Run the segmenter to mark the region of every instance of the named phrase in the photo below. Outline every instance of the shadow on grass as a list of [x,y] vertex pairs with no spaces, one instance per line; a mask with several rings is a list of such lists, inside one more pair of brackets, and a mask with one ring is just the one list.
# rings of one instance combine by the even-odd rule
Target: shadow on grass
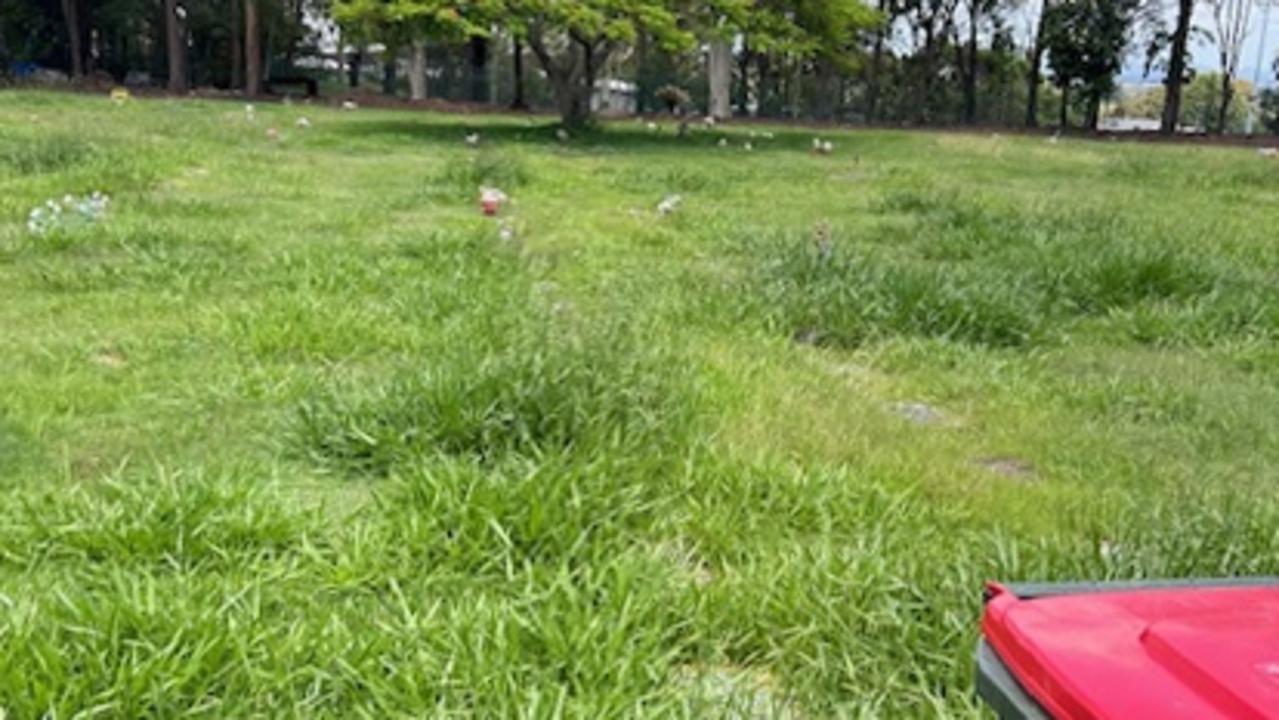
[[[482,143],[517,144],[563,147],[567,149],[616,150],[663,153],[691,150],[746,153],[744,145],[749,142],[754,153],[805,152],[811,147],[811,131],[785,130],[758,130],[741,127],[707,127],[700,123],[692,123],[684,137],[678,134],[678,121],[670,119],[657,123],[657,130],[649,128],[646,121],[607,121],[588,128],[570,130],[567,142],[558,139],[559,123],[545,119],[494,118],[489,115],[444,122],[381,118],[335,125],[332,132],[360,138],[375,138],[379,136],[412,137],[426,142],[461,143],[468,133],[479,133]],[[721,148],[721,139],[728,144]]]

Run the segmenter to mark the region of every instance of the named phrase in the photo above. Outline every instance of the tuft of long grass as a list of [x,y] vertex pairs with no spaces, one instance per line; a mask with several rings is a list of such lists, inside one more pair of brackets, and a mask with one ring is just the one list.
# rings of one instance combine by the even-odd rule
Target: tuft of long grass
[[92,159],[101,152],[99,148],[91,142],[71,133],[49,134],[39,134],[34,138],[5,133],[0,136],[0,167],[20,175],[31,175],[55,172],[68,169]]
[[[802,233],[780,233],[741,242],[746,262],[753,265],[737,292],[771,327],[817,342],[852,348],[893,336],[936,338],[988,347],[1021,347],[1060,340],[1062,327],[1084,317],[1120,323],[1131,337],[1144,342],[1211,344],[1243,337],[1270,336],[1275,330],[1279,299],[1265,289],[1271,284],[1265,272],[1206,259],[1199,252],[1121,237],[1099,238],[1087,243],[1079,236],[1058,237],[1044,246],[1038,238],[1016,238],[1015,225],[996,244],[973,236],[972,222],[963,222],[946,237],[968,250],[920,260],[857,242],[855,237],[839,236],[820,248]],[[977,256],[970,253],[978,247],[988,248]],[[1134,315],[1139,321],[1114,320]]]
[[438,350],[415,367],[403,369],[375,386],[323,394],[301,405],[295,429],[297,446],[321,464],[345,472],[380,474],[417,458],[444,455],[490,463],[512,454],[534,456],[581,452],[659,452],[688,435],[693,404],[678,361],[648,349],[624,327],[560,328],[534,325],[530,328],[516,327],[499,337],[472,335]]
[[895,335],[941,338],[994,347],[1011,347],[1026,344],[1039,329],[1041,309],[1023,281],[1012,273],[972,267],[934,267],[868,253],[860,254],[839,244],[839,240],[827,251],[791,234],[765,241],[757,272],[748,277],[745,292],[752,293],[769,323],[814,342],[849,347]]
[[436,186],[447,189],[450,194],[468,198],[475,197],[480,186],[500,188],[508,193],[529,183],[534,177],[533,170],[520,152],[512,148],[483,146],[479,149],[453,155],[447,161],[434,182]]

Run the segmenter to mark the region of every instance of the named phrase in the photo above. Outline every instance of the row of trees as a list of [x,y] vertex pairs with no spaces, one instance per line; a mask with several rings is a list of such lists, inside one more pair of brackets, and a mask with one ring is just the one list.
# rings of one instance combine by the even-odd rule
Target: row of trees
[[[1248,130],[1248,108],[1241,102],[1231,102],[1224,118],[1220,113],[1223,99],[1221,74],[1211,72],[1198,74],[1181,89],[1180,106],[1180,117],[1183,125],[1210,132],[1242,133]],[[1166,102],[1166,88],[1159,85],[1124,92],[1114,101],[1113,112],[1124,117],[1161,120]],[[1268,104],[1274,102],[1272,89],[1260,92],[1259,100],[1264,107],[1262,117],[1269,126],[1279,120]],[[1235,80],[1232,89],[1233,98],[1247,97],[1255,91],[1249,81]],[[1267,128],[1273,133],[1275,128]]]
[[[567,124],[587,122],[598,79],[619,76],[637,82],[641,109],[652,109],[659,87],[672,84],[690,88],[696,105],[716,116],[738,113],[878,122],[1036,124],[1045,116],[1095,129],[1104,104],[1112,100],[1125,59],[1140,48],[1146,50],[1148,74],[1163,76],[1161,119],[1164,131],[1173,132],[1182,118],[1182,89],[1193,79],[1188,60],[1194,43],[1212,43],[1219,51],[1217,128],[1225,128],[1235,102],[1241,51],[1260,0],[1174,0],[1176,8],[1164,8],[1158,0],[1046,0],[1028,11],[1021,0],[56,0],[5,0],[0,5],[0,62],[11,71],[15,61],[31,61],[82,76],[105,72],[121,82],[132,72],[165,78],[172,92],[209,84],[258,94],[266,78],[298,74],[298,59],[316,59],[336,35],[337,53],[309,66],[316,69],[336,63],[355,85],[377,56],[387,92],[396,92],[404,75],[413,100],[436,94],[460,66],[471,81],[469,99],[483,101],[492,63],[501,59],[514,106],[552,102]],[[1194,27],[1196,2],[1211,10],[1212,27]],[[1013,18],[1031,15],[1031,31],[1018,39]]]
[[109,78],[120,84],[130,76],[165,78],[169,88],[180,93],[194,86],[210,86],[257,91],[266,73],[264,63],[274,61],[284,67],[308,52],[306,16],[318,6],[310,0],[0,0],[0,74],[22,75],[27,65],[58,69],[75,78]]

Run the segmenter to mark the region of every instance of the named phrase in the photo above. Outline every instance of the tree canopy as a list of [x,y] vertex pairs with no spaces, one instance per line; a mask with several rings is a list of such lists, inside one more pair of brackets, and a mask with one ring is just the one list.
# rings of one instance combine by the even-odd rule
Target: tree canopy
[[[657,88],[676,86],[690,99],[678,109],[709,111],[713,84],[717,116],[740,114],[890,122],[1032,124],[1051,112],[1093,128],[1118,91],[1117,74],[1131,52],[1149,49],[1149,69],[1165,74],[1164,130],[1198,120],[1197,108],[1181,108],[1181,89],[1193,77],[1187,66],[1190,41],[1215,43],[1224,58],[1218,96],[1218,128],[1234,97],[1239,46],[1252,0],[1220,0],[1220,29],[1206,34],[1188,23],[1195,0],[1178,0],[1175,28],[1164,29],[1155,0],[1048,0],[1035,10],[1029,38],[1014,34],[1023,6],[1015,0],[56,0],[7,0],[0,4],[0,74],[18,78],[41,68],[100,83],[102,76],[185,92],[188,87],[270,92],[273,78],[307,76],[339,92],[362,92],[361,77],[380,71],[383,93],[398,94],[406,77],[410,95],[553,108],[570,126],[589,122],[599,107],[654,109]],[[524,72],[527,58],[536,72]]]

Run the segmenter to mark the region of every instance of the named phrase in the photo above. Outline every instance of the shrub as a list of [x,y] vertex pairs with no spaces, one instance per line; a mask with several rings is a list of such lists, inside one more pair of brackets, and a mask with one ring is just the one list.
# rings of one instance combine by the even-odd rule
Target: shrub
[[676,85],[668,84],[657,89],[653,95],[666,106],[668,112],[675,113],[679,110],[691,104],[691,95],[684,89]]
[[1260,94],[1260,102],[1262,121],[1268,131],[1273,134],[1279,134],[1279,91],[1272,88],[1263,90]]

